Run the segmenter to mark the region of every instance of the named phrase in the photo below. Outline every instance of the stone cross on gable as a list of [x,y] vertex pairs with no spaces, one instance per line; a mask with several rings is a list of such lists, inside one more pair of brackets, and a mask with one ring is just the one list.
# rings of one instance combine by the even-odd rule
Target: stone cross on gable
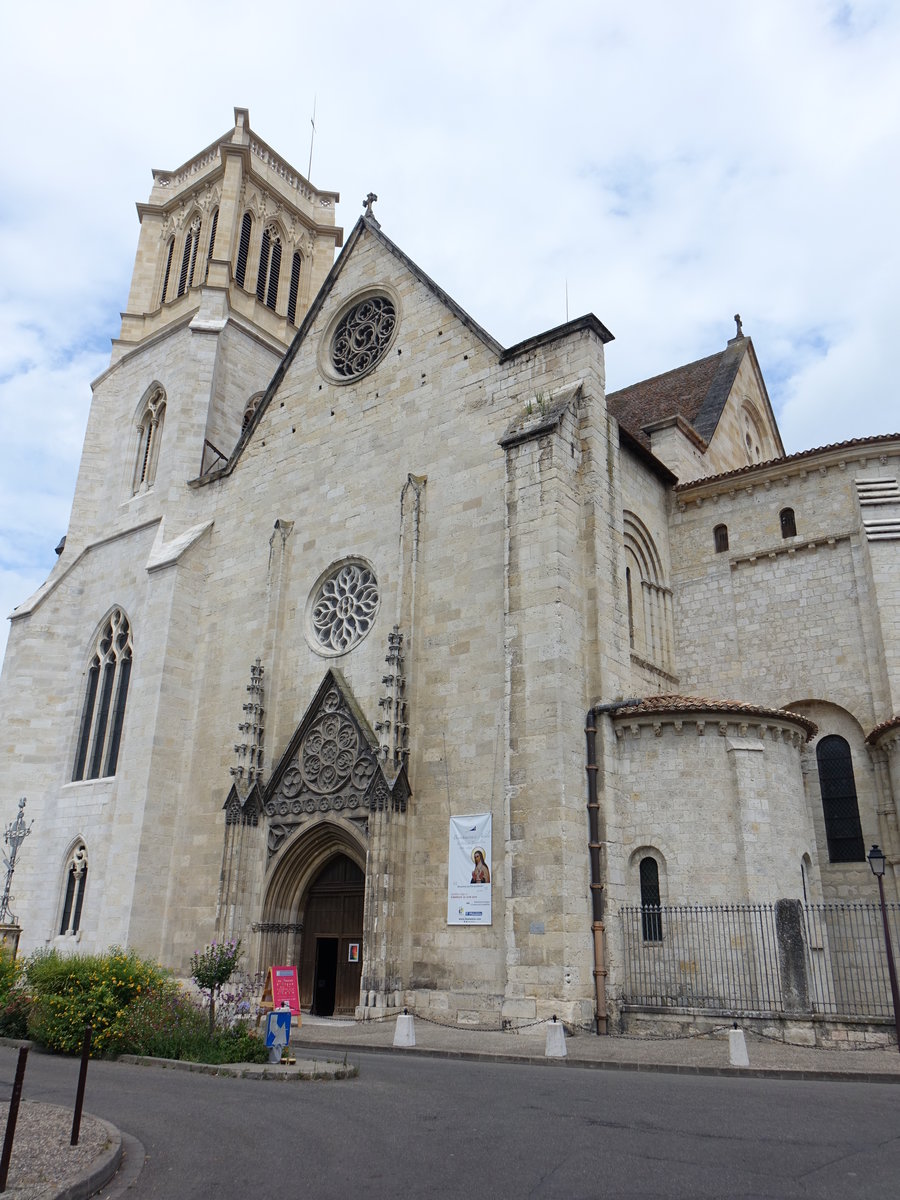
[[364,217],[375,220],[372,208],[373,203],[377,202],[378,198],[373,192],[369,192],[362,204],[365,209]]

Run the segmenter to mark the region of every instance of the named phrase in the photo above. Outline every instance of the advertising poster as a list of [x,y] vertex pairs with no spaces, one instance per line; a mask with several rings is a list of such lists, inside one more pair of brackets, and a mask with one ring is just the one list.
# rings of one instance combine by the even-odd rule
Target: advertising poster
[[450,819],[448,889],[448,925],[491,925],[491,814],[484,814],[454,817]]

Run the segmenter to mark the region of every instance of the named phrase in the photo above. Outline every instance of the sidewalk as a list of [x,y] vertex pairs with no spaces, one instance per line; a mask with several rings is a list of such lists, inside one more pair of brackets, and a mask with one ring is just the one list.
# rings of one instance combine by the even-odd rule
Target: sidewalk
[[729,1059],[728,1027],[723,1025],[721,1032],[681,1038],[652,1039],[611,1035],[600,1037],[584,1032],[565,1038],[567,1058],[545,1058],[546,1023],[518,1031],[501,1032],[441,1024],[414,1014],[415,1048],[392,1048],[396,1018],[361,1022],[350,1019],[329,1019],[303,1014],[301,1027],[292,1031],[291,1043],[300,1053],[323,1052],[338,1055],[360,1051],[495,1061],[522,1062],[619,1070],[654,1071],[681,1073],[900,1083],[900,1055],[895,1045],[885,1049],[835,1050],[791,1045],[745,1034],[750,1068],[731,1067]]

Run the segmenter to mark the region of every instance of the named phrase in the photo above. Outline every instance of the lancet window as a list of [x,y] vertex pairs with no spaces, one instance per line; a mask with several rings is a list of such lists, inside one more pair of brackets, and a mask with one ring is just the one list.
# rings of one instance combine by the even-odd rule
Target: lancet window
[[165,394],[162,388],[155,388],[151,392],[138,420],[138,443],[133,478],[132,491],[135,495],[150,488],[155,478],[164,421],[166,404]]
[[185,291],[193,286],[194,275],[201,228],[201,217],[197,214],[191,222],[185,240],[177,295],[180,297]]
[[133,654],[131,629],[128,619],[121,609],[115,608],[105,622],[98,636],[87,673],[87,683],[72,777],[73,781],[88,780],[115,775],[122,733]]
[[213,211],[211,216],[209,242],[207,252],[206,265],[204,279],[205,281],[208,277],[210,266],[215,247],[219,210],[217,206]]
[[265,228],[262,235],[256,291],[258,300],[271,309],[275,309],[277,299],[281,257],[281,239],[276,225],[270,225]]
[[639,866],[641,901],[642,935],[644,941],[661,941],[663,936],[662,929],[661,898],[658,862],[652,857],[648,856],[641,859]]
[[252,230],[252,215],[246,211],[243,216],[235,268],[235,282],[240,287],[244,287],[246,276]]
[[302,264],[302,258],[299,251],[294,251],[292,262],[287,314],[288,321],[292,324],[296,324],[297,305]]
[[87,851],[83,842],[78,842],[69,856],[66,866],[63,902],[59,931],[59,935],[74,935],[80,930],[88,871]]
[[174,248],[174,236],[169,239],[166,255],[166,259],[162,284],[160,302],[161,304],[166,302],[172,261]]

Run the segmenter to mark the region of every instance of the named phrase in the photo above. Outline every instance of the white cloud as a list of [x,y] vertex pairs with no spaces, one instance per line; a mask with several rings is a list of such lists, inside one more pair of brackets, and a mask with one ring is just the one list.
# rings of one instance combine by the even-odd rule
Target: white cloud
[[4,13],[6,93],[18,101],[0,167],[0,574],[0,602],[21,602],[48,568],[68,514],[92,378],[103,368],[126,301],[138,227],[133,202],[147,199],[152,166],[174,167],[227,130],[234,105],[250,106],[253,128],[305,173],[313,98],[318,116],[312,180],[343,192],[340,216],[349,230],[372,188],[384,230],[500,341],[509,344],[565,320],[566,286],[571,317],[592,309],[617,336],[607,352],[609,385],[614,388],[717,350],[731,334],[736,310],[753,336],[789,450],[898,426],[891,391],[892,314],[900,254],[892,235],[898,203],[900,8],[883,0],[759,0],[751,6],[574,0],[546,3],[458,3],[451,11],[409,3],[345,3],[339,9],[276,1],[251,19],[245,3],[195,4],[187,26],[182,5],[166,0],[145,8],[88,0],[78,6],[58,1]]

